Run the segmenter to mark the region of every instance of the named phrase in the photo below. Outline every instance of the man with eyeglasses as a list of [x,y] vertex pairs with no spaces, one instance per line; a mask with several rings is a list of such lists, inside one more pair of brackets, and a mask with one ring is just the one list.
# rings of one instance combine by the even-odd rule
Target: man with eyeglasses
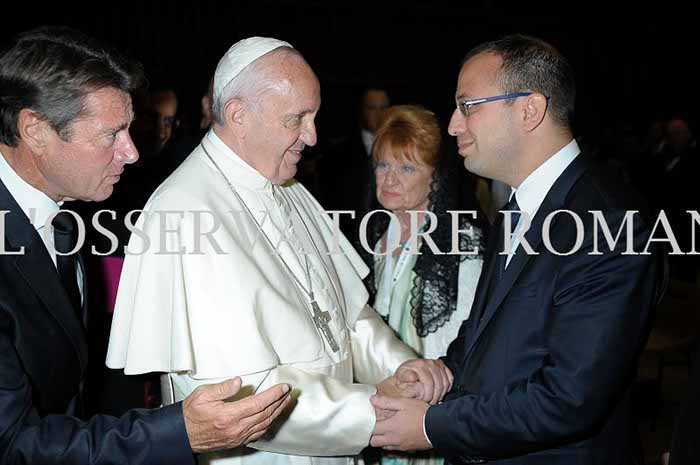
[[[370,444],[390,450],[435,449],[451,463],[548,464],[634,464],[628,389],[635,376],[637,358],[646,339],[650,313],[662,292],[662,260],[653,246],[647,255],[625,255],[628,233],[639,253],[650,238],[650,226],[637,213],[626,228],[625,212],[636,209],[636,197],[597,176],[575,141],[570,123],[574,108],[575,86],[571,67],[553,46],[530,36],[514,35],[477,46],[465,57],[458,81],[455,110],[449,126],[468,171],[509,184],[514,192],[497,220],[486,251],[484,267],[471,312],[443,360],[455,375],[453,387],[440,404],[431,406],[419,401],[374,397],[373,403],[388,419],[378,423]],[[599,232],[590,211],[600,211],[618,241],[595,252],[594,243]]]

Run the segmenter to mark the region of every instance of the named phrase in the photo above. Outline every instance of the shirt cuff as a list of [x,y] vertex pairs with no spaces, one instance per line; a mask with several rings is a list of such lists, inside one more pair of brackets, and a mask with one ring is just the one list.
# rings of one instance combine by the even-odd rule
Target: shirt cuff
[[427,434],[426,427],[426,425],[427,409],[425,415],[424,413],[423,422],[423,433],[425,438],[430,445],[432,448],[433,446],[433,445],[429,438]]

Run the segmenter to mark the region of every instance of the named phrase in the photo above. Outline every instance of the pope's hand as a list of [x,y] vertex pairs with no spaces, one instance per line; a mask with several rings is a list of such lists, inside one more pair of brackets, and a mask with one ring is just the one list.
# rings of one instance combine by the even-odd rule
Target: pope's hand
[[234,448],[259,439],[268,429],[272,423],[290,402],[290,386],[286,384],[278,384],[260,393],[232,402],[225,402],[225,400],[235,396],[241,388],[241,379],[237,377],[221,383],[201,386],[196,389],[184,400],[182,408],[187,435],[192,449],[194,453]]
[[438,403],[451,388],[454,378],[452,373],[448,367],[440,360],[422,359],[413,359],[407,361],[400,365],[395,374],[399,381],[403,383],[420,382],[423,388],[420,399],[433,405]]

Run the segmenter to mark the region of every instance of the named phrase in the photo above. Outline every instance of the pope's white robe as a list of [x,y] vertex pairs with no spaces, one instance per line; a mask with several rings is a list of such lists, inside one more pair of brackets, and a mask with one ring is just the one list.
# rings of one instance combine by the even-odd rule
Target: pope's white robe
[[[395,337],[391,330],[366,303],[368,295],[361,280],[369,270],[341,233],[334,236],[332,220],[302,185],[294,182],[277,187],[244,162],[211,131],[177,171],[158,188],[145,207],[129,243],[117,297],[107,359],[109,368],[124,368],[126,375],[153,372],[170,373],[164,380],[178,402],[198,386],[241,375],[246,395],[283,381],[292,385],[295,400],[286,419],[276,422],[273,433],[246,448],[203,456],[202,464],[337,464],[350,462],[368,443],[376,420],[369,400],[375,385],[393,373],[400,363],[416,355]],[[334,353],[312,320],[308,297],[297,285],[240,204],[202,147],[208,152],[228,178],[303,287],[310,289],[302,251],[306,253],[313,292],[322,310],[330,312],[329,327],[341,350]]]

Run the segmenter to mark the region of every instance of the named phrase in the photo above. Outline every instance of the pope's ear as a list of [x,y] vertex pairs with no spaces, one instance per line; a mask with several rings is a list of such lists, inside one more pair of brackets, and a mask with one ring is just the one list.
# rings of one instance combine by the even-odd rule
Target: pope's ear
[[524,129],[529,132],[537,128],[543,121],[547,108],[548,103],[546,97],[539,93],[532,93],[531,95],[527,96],[523,99],[524,105],[522,110]]
[[20,111],[17,121],[17,128],[19,137],[23,143],[27,145],[32,152],[38,155],[43,155],[49,142],[50,132],[53,131],[48,122],[39,117],[37,113],[25,108]]
[[238,98],[233,98],[226,103],[224,107],[224,115],[226,124],[235,134],[244,139],[246,132],[246,121],[248,114],[248,109],[244,102]]

